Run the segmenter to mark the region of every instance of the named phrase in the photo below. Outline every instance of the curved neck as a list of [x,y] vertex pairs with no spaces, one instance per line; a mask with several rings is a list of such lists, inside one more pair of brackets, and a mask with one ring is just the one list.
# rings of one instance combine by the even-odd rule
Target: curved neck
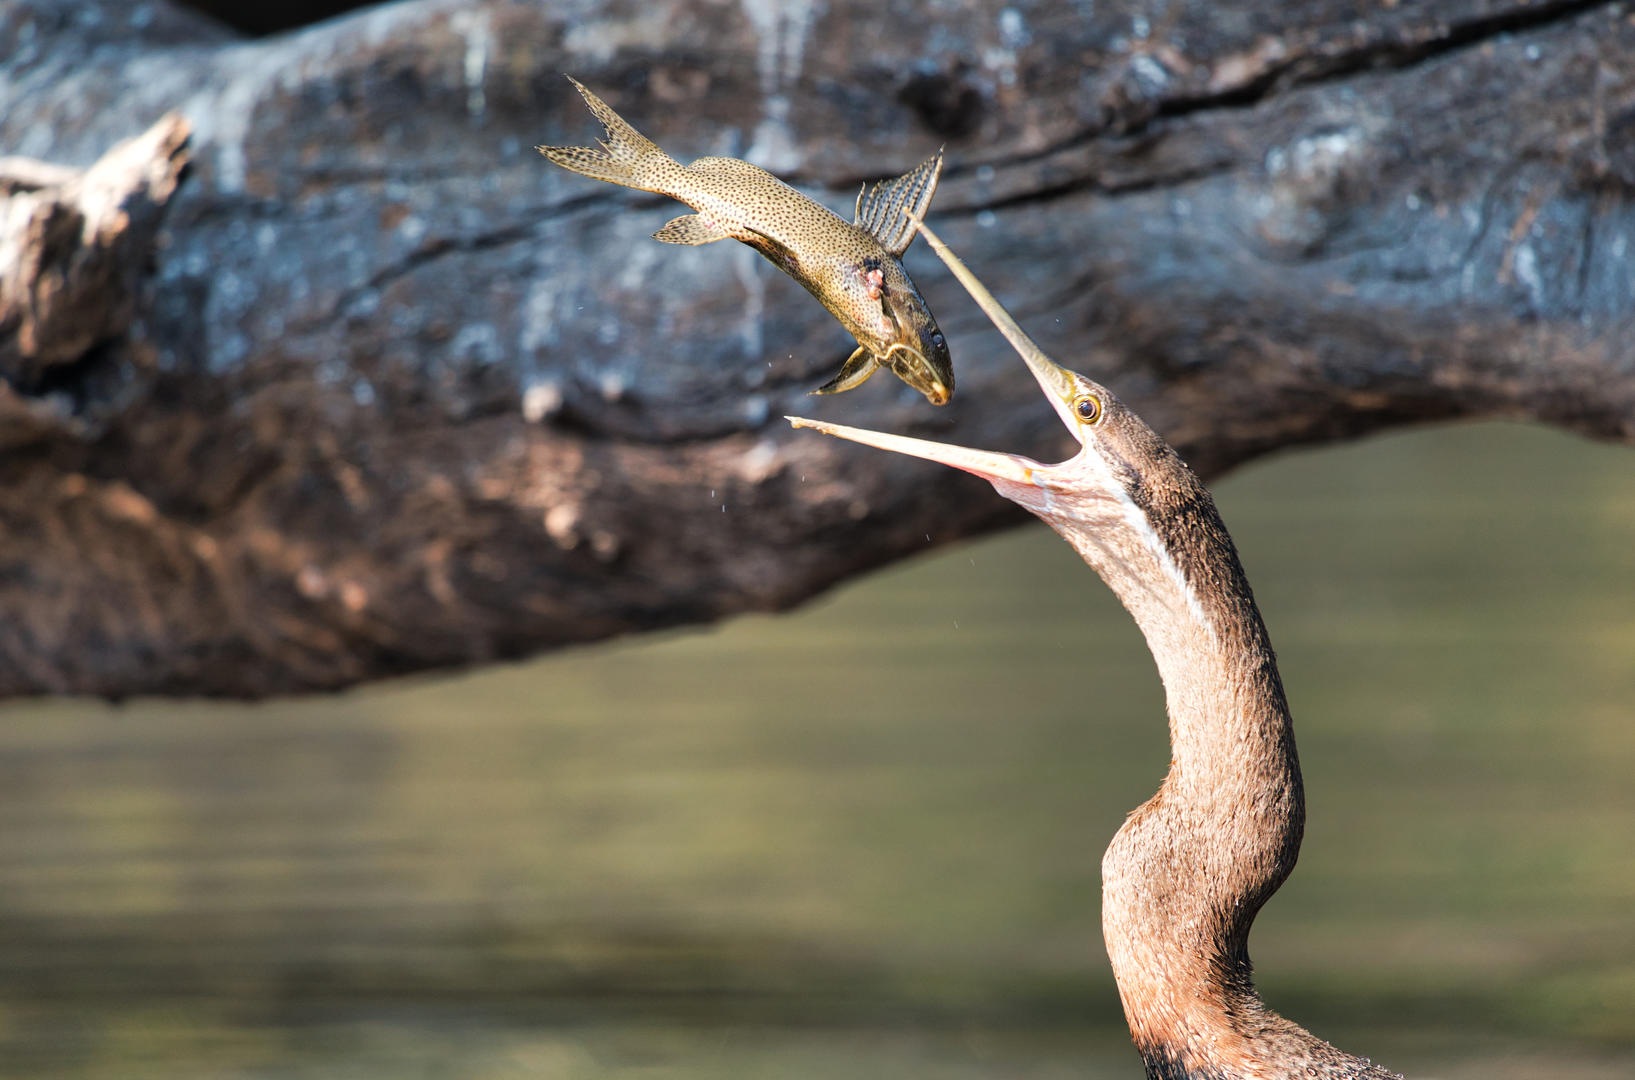
[[1133,1037],[1153,1078],[1317,1077],[1385,1077],[1393,1075],[1340,1052],[1265,1008],[1253,987],[1246,941],[1256,913],[1293,870],[1304,829],[1303,791],[1291,720],[1272,649],[1235,552],[1210,502],[1204,501],[1187,527],[1188,546],[1169,544],[1152,528],[1093,532],[1057,527],[1117,594],[1145,635],[1166,690],[1172,754],[1171,768],[1158,792],[1129,816],[1103,858],[1103,930]]

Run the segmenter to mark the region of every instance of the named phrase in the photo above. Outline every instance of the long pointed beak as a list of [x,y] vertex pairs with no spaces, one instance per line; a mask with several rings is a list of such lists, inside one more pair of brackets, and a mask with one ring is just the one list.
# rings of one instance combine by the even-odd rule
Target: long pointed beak
[[1050,359],[1022,329],[997,300],[967,267],[920,218],[906,212],[915,227],[1025,362],[1066,427],[1078,438],[1081,430],[1071,411],[1078,389],[1070,373]]
[[1039,463],[1021,456],[984,451],[798,417],[785,416],[794,428],[811,428],[823,433],[874,447],[951,466],[992,481],[1005,481],[1030,487],[1039,486],[1034,477],[1035,471],[1046,468]]

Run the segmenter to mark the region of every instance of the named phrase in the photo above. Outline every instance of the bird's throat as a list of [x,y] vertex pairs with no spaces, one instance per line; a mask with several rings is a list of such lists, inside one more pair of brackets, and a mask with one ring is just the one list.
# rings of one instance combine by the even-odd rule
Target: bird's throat
[[[1131,1029],[1148,1061],[1219,1060],[1235,1046],[1248,1055],[1267,1026],[1298,1029],[1265,1010],[1252,985],[1247,940],[1254,917],[1294,867],[1303,829],[1303,793],[1290,716],[1266,632],[1224,528],[1213,551],[1175,556],[1152,529],[1131,528],[1068,532],[1066,536],[1120,598],[1145,635],[1165,686],[1171,741],[1171,768],[1158,792],[1131,815],[1114,839],[1103,859],[1103,930]],[[1194,571],[1205,562],[1217,571],[1203,579]]]

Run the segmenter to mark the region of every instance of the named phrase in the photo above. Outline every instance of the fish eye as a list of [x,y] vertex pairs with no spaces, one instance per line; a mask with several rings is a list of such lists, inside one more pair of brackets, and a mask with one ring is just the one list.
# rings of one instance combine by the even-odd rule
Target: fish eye
[[944,337],[940,332],[936,332],[931,335],[931,340],[934,346],[939,348],[944,347],[945,341]]
[[1102,414],[1102,405],[1098,398],[1093,395],[1087,395],[1078,399],[1074,404],[1074,410],[1079,419],[1084,423],[1091,424],[1098,422]]

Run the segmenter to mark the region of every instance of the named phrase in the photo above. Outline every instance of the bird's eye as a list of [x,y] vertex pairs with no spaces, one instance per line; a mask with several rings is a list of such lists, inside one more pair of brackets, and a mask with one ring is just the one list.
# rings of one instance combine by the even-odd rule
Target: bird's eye
[[1085,423],[1093,424],[1100,420],[1102,412],[1102,407],[1098,398],[1090,394],[1077,400],[1074,405],[1075,412],[1079,419]]

